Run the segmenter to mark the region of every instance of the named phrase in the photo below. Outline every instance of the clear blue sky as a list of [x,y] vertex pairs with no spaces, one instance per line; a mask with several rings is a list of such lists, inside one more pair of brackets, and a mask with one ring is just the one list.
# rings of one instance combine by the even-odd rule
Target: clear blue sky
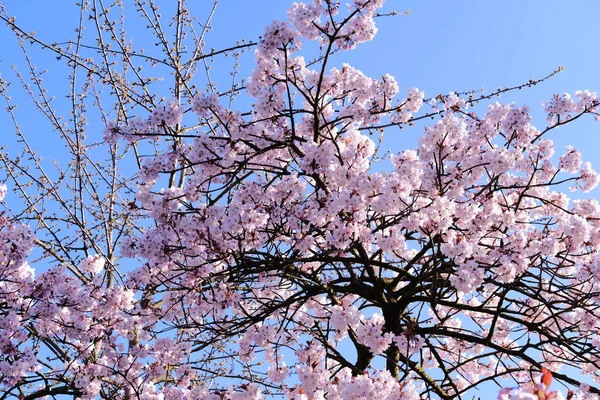
[[[546,124],[540,103],[556,93],[571,92],[585,88],[600,92],[600,42],[597,38],[600,18],[600,2],[593,0],[526,0],[478,1],[388,0],[384,10],[411,11],[410,15],[378,19],[379,34],[374,41],[362,45],[355,51],[341,54],[335,59],[336,63],[349,62],[374,78],[388,72],[396,77],[403,93],[412,86],[420,88],[430,97],[452,91],[462,91],[484,87],[488,90],[522,83],[531,78],[543,77],[562,64],[566,69],[556,77],[537,87],[502,97],[499,101],[530,105],[536,126],[543,128]],[[286,19],[286,8],[293,2],[286,0],[220,0],[213,23],[213,29],[207,37],[208,47],[218,48],[231,45],[242,38],[256,39],[265,24],[274,19]],[[17,16],[17,21],[28,30],[35,30],[38,37],[55,42],[74,37],[78,9],[69,1],[9,0],[4,2],[9,14]],[[585,159],[591,161],[600,169],[600,157],[596,149],[599,144],[600,126],[588,119],[557,131],[550,137],[556,140],[557,150],[570,143],[582,151]],[[0,69],[5,80],[15,80],[10,67],[13,63],[23,64],[14,40],[5,28],[0,33]],[[50,91],[60,98],[67,85],[66,78],[48,52],[44,52],[44,66],[51,69]],[[387,135],[391,149],[396,150],[414,146],[421,130],[405,130]],[[26,105],[17,90],[12,90],[13,100],[19,104],[31,129],[37,129],[35,115],[25,110]],[[189,2],[193,13],[201,22],[206,18],[208,0]],[[134,26],[129,32],[137,43],[143,43],[148,35]],[[249,74],[253,66],[252,54],[247,54],[242,63],[242,75]],[[176,5],[174,0],[159,1],[166,16]],[[6,114],[0,114],[0,124],[7,126]],[[124,3],[129,6],[134,2],[128,0]],[[213,73],[218,74],[219,70],[216,66]],[[133,17],[125,22],[135,22]]]

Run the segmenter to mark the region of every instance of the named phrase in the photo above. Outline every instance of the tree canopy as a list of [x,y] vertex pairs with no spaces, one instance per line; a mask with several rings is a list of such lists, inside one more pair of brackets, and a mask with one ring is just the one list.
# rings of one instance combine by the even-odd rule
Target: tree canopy
[[[211,20],[199,24],[180,0],[175,15],[162,17],[154,1],[135,1],[137,12],[157,41],[155,53],[136,48],[123,30],[125,9],[95,1],[80,4],[82,28],[70,44],[50,44],[24,29],[2,7],[0,17],[19,40],[26,58],[33,47],[49,50],[69,67],[71,113],[63,119],[55,111],[39,71],[32,64],[19,75],[38,110],[48,118],[69,155],[68,165],[49,172],[42,160],[44,149],[33,148],[15,120],[15,148],[0,153],[5,184],[0,187],[7,206],[0,223],[0,398],[33,399],[65,395],[86,399],[436,399],[468,398],[476,387],[493,387],[502,399],[599,398],[600,386],[582,384],[580,377],[564,370],[571,368],[598,380],[600,364],[598,309],[600,298],[600,205],[595,198],[569,199],[568,190],[587,193],[599,183],[600,177],[574,147],[555,155],[551,131],[588,114],[599,118],[597,93],[584,90],[547,99],[545,127],[535,128],[528,107],[495,102],[500,93],[532,86],[554,75],[495,92],[452,93],[429,98],[417,87],[401,92],[394,76],[369,77],[351,65],[331,62],[375,36],[377,18],[393,17],[381,0],[353,0],[346,5],[324,0],[292,4],[286,21],[273,21],[257,41],[244,41],[225,49],[210,49],[203,40]],[[234,57],[249,49],[256,53],[252,76],[224,88],[210,82],[204,90],[195,84],[196,75],[210,72],[208,61],[227,55]],[[414,126],[422,131],[417,148],[385,151],[385,132]],[[152,64],[171,76],[166,99],[157,94],[157,80],[139,66]],[[8,83],[0,79],[8,114],[15,116]],[[552,377],[573,393],[546,392]],[[102,127],[101,139],[90,130],[89,120]]]

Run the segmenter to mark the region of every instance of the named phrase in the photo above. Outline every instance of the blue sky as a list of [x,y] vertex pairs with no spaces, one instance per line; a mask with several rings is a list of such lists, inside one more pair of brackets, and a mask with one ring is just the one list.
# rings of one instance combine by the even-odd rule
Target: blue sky
[[[499,87],[516,85],[547,75],[560,65],[566,67],[561,74],[536,87],[500,97],[497,101],[529,104],[537,127],[545,128],[545,117],[540,103],[556,93],[573,92],[579,89],[600,90],[600,45],[598,30],[600,15],[600,2],[593,0],[508,0],[500,1],[388,0],[384,11],[412,11],[409,15],[378,19],[379,34],[372,42],[362,45],[352,52],[337,54],[334,63],[348,62],[374,78],[389,73],[395,76],[403,94],[414,85],[431,97],[453,91],[465,91],[485,87],[489,92]],[[214,28],[207,37],[208,47],[220,48],[229,46],[243,38],[254,40],[261,34],[263,26],[274,19],[285,19],[290,0],[221,0],[213,22]],[[77,20],[77,9],[71,1],[5,0],[4,4],[9,14],[17,16],[17,21],[28,31],[34,30],[39,38],[52,42],[73,38]],[[0,29],[0,71],[5,80],[15,82],[10,92],[23,126],[34,140],[43,143],[52,137],[48,127],[19,90],[11,64],[23,68],[23,60],[12,34],[6,29]],[[600,124],[589,117],[554,131],[549,137],[557,143],[557,154],[568,143],[583,152],[583,157],[600,169]],[[67,92],[67,74],[48,52],[32,52],[40,68],[49,68],[48,90],[60,100]],[[402,131],[394,130],[385,134],[388,146],[394,151],[415,147],[422,130],[416,128]],[[0,145],[10,143],[12,127],[6,113],[0,111]],[[206,18],[208,0],[192,0],[192,11],[202,21]],[[252,53],[247,53],[242,60],[241,75],[248,75],[253,67]],[[145,42],[148,34],[134,25],[130,31],[135,43]],[[89,137],[99,139],[102,134],[103,126],[89,126]],[[175,0],[161,1],[165,15],[176,5]],[[227,77],[228,69],[219,70],[218,61],[215,65],[215,74],[223,73]],[[600,197],[600,190],[596,189],[591,195]]]
[[[378,19],[379,34],[372,42],[359,46],[355,51],[338,54],[334,63],[348,62],[369,75],[377,77],[388,72],[396,77],[403,93],[414,85],[431,97],[453,91],[463,91],[485,87],[489,91],[499,87],[520,84],[530,79],[543,77],[561,65],[566,68],[562,73],[539,86],[501,97],[499,101],[529,104],[537,127],[542,128],[546,125],[541,103],[556,93],[573,92],[579,89],[600,90],[599,62],[600,58],[600,42],[597,38],[597,22],[600,18],[600,2],[592,0],[575,0],[567,2],[558,0],[534,1],[505,0],[500,2],[459,0],[445,1],[388,0],[383,11],[411,11],[410,15]],[[207,35],[207,47],[222,48],[244,38],[252,40],[261,34],[263,26],[274,19],[285,19],[287,9],[292,2],[287,0],[220,0],[213,22],[213,30]],[[4,1],[9,14],[17,16],[17,21],[29,31],[34,30],[37,36],[50,42],[74,37],[78,10],[70,1],[48,2],[39,0],[17,1]],[[588,118],[569,127],[555,131],[551,137],[557,144],[557,154],[567,143],[581,149],[585,158],[600,167],[600,158],[595,151],[599,142],[600,125]],[[0,32],[0,70],[5,80],[14,80],[11,64],[23,65],[14,38],[3,28]],[[52,79],[47,79],[51,93],[60,97],[66,86],[66,74],[48,52],[41,52],[39,66],[49,68]],[[386,140],[393,151],[415,146],[421,130],[413,129],[387,134]],[[38,129],[36,116],[29,111],[20,91],[12,89],[11,93],[30,129]],[[151,46],[147,33],[134,24],[135,17],[126,21],[131,27],[129,32],[136,44]],[[190,2],[191,13],[201,21],[206,19],[208,0]],[[242,58],[241,76],[248,75],[253,67],[252,52]],[[175,0],[158,1],[165,16],[175,7]],[[228,66],[220,70],[218,60],[212,74],[230,70]],[[8,122],[5,114],[0,114],[0,121],[3,125]],[[129,7],[133,2],[129,0],[124,3]],[[96,131],[101,134],[100,125]]]

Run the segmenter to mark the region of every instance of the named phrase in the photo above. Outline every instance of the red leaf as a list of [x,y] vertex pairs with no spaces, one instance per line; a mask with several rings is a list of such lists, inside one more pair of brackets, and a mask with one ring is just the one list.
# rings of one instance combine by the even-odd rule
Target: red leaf
[[542,377],[541,381],[545,386],[545,388],[549,388],[550,385],[552,380],[552,375],[550,371],[544,367],[542,367]]

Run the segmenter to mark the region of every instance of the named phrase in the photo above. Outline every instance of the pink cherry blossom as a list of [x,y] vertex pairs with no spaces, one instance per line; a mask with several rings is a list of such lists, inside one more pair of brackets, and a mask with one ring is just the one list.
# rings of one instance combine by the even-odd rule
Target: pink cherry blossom
[[[0,184],[0,201],[8,207],[0,216],[0,385],[9,398],[60,397],[134,399],[254,399],[281,398],[309,400],[465,398],[491,380],[501,382],[498,399],[597,399],[600,392],[600,324],[597,317],[600,298],[600,205],[587,194],[600,183],[600,176],[574,146],[555,156],[553,130],[589,114],[598,117],[598,94],[586,90],[555,96],[542,105],[547,121],[535,121],[530,106],[495,102],[503,90],[477,98],[453,92],[428,98],[422,91],[387,73],[374,78],[344,61],[345,53],[374,38],[386,5],[383,0],[315,1],[293,3],[285,21],[274,20],[255,41],[208,52],[203,38],[210,25],[199,25],[180,1],[177,16],[164,25],[154,2],[138,6],[163,50],[159,59],[121,41],[118,24],[99,22],[97,49],[104,57],[104,64],[92,66],[74,50],[43,46],[70,60],[74,81],[82,67],[90,77],[84,95],[92,93],[104,119],[103,143],[86,144],[79,98],[72,94],[72,130],[53,120],[73,158],[56,180],[22,138],[23,154],[2,164],[15,187],[14,195]],[[236,60],[230,88],[211,79],[209,60],[226,55]],[[132,65],[141,59],[167,68],[174,82],[168,92]],[[388,150],[388,136],[416,124],[417,144]],[[247,79],[238,83],[238,60],[249,47],[254,53],[255,66]],[[563,367],[577,368],[597,386],[586,386]],[[552,378],[573,391],[565,396],[550,386]],[[104,112],[105,91],[120,100]],[[83,9],[95,23],[99,9]],[[15,31],[23,44],[26,33]],[[566,187],[578,193],[569,198]]]

